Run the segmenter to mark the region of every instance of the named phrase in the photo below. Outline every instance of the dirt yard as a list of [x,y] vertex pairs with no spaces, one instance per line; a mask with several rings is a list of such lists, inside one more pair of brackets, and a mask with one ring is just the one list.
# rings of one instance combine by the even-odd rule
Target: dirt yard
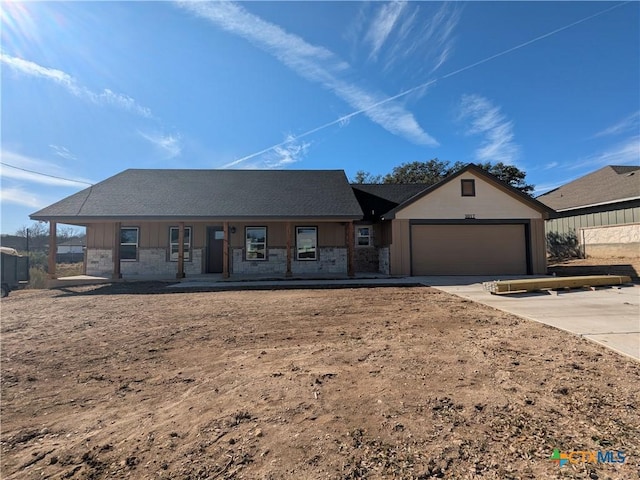
[[[550,478],[637,479],[640,472],[640,364],[578,337],[425,287],[399,288],[168,293],[162,284],[123,285],[15,292],[2,301],[1,357],[2,389],[1,476],[5,479],[65,478],[78,479],[134,478],[145,479],[427,479],[431,478],[534,479]],[[621,464],[576,462],[562,467],[548,458],[556,448],[562,451],[622,451],[627,459]]]

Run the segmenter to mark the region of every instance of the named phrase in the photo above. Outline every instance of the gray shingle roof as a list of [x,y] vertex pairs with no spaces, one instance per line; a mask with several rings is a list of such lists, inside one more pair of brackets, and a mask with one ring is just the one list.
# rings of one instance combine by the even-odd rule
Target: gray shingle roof
[[305,218],[333,218],[358,219],[362,217],[362,212],[343,170],[153,170],[129,169],[47,207],[31,215],[33,220],[81,221],[123,218],[177,219],[182,218],[280,218],[284,217]]
[[612,203],[626,199],[636,198],[640,197],[640,166],[606,166],[596,171],[579,178],[556,189],[541,195],[537,199],[541,202],[557,210],[561,210],[605,203]]

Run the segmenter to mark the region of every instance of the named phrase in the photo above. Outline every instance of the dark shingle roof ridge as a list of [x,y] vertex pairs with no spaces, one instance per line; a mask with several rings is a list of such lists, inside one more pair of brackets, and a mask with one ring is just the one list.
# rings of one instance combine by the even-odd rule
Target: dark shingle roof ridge
[[617,174],[621,175],[626,174],[640,170],[640,165],[610,165],[610,166]]

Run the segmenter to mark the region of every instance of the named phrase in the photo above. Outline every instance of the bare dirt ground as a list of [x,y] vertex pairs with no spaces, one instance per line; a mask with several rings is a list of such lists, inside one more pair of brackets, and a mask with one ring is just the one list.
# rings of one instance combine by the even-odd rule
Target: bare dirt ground
[[[640,364],[592,343],[547,326],[525,320],[428,288],[400,288],[166,293],[163,284],[124,284],[63,290],[14,292],[2,301],[1,360],[1,466],[3,479],[59,478],[256,479],[426,479],[433,478],[534,479],[551,478],[638,479],[640,470]],[[560,467],[548,458],[555,448],[565,451],[623,451],[627,460],[623,464],[581,463]]]

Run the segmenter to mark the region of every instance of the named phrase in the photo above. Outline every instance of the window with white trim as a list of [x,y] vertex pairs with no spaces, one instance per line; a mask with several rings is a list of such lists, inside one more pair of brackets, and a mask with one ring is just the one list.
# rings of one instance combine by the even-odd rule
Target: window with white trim
[[245,258],[247,260],[267,260],[267,227],[246,227],[245,230],[246,247]]
[[365,226],[363,227],[356,227],[356,246],[372,246],[372,226]]
[[138,227],[122,227],[120,231],[120,260],[129,261],[136,261],[138,258],[138,251],[139,231]]
[[[170,227],[169,239],[170,243],[170,261],[178,261],[179,239],[179,227]],[[184,261],[191,261],[191,227],[184,227],[184,236],[183,240],[184,250]]]
[[296,259],[305,261],[310,260],[317,260],[317,227],[309,227],[306,226],[302,227],[296,227]]

